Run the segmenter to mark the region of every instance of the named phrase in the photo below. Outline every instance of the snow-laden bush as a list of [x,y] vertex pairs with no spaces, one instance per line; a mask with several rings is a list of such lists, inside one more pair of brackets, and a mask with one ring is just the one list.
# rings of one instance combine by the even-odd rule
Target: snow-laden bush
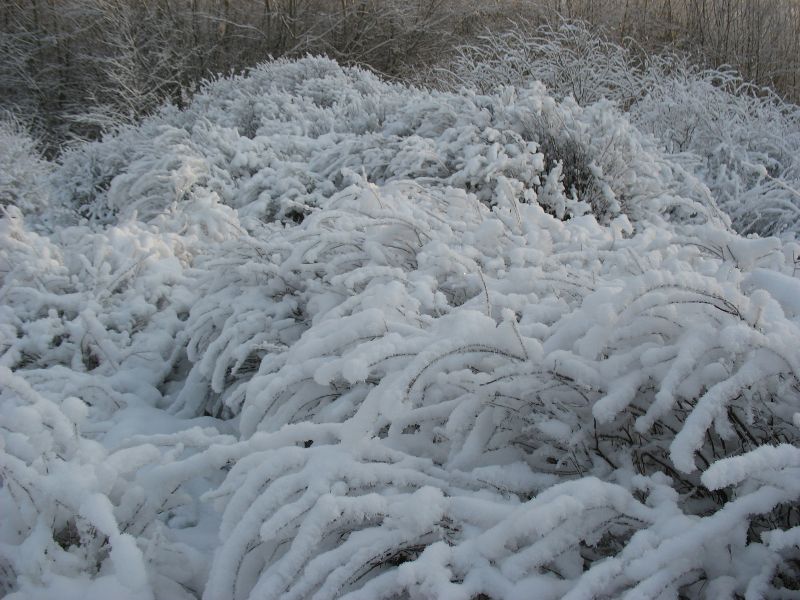
[[[0,539],[0,566],[2,590],[43,586],[59,591],[62,597],[146,597],[156,590],[165,598],[193,597],[174,591],[202,571],[193,552],[162,539],[162,524],[153,516],[169,510],[179,490],[174,486],[162,490],[141,478],[196,445],[203,446],[207,432],[189,430],[165,444],[154,438],[128,447],[128,436],[149,419],[161,423],[146,432],[186,430],[187,423],[172,424],[158,407],[164,385],[180,353],[176,341],[193,299],[186,287],[187,241],[171,234],[161,234],[137,221],[95,232],[84,226],[61,228],[48,238],[29,231],[18,209],[9,206],[0,224],[0,295],[3,301],[0,316],[0,471],[3,524]],[[174,564],[185,561],[187,555],[195,566],[176,578]],[[174,569],[168,579],[159,574],[165,569]],[[162,563],[164,552],[172,556],[169,563]]]
[[630,119],[642,130],[651,133],[663,143],[670,152],[683,155],[686,166],[709,186],[719,206],[731,217],[734,226],[741,234],[784,235],[796,238],[800,232],[800,111],[796,105],[783,102],[768,90],[758,89],[744,82],[735,73],[724,71],[696,71],[683,65],[681,69],[669,76],[656,78],[658,83],[647,87],[647,94],[630,108]]
[[[616,596],[627,590],[653,598],[669,587],[692,597],[707,585],[743,591],[766,565],[758,558],[756,571],[735,566],[756,553],[781,573],[792,573],[791,553],[779,556],[754,540],[780,523],[795,522],[797,431],[792,421],[797,405],[796,325],[748,273],[779,295],[783,284],[797,286],[778,240],[743,240],[716,228],[646,230],[627,239],[618,222],[604,229],[590,216],[559,222],[536,205],[519,206],[521,226],[511,209],[486,209],[474,198],[451,189],[426,198],[411,184],[397,183],[334,197],[336,213],[321,211],[290,232],[295,251],[279,262],[287,269],[326,274],[291,295],[312,316],[309,329],[283,350],[275,342],[232,406],[242,403],[240,432],[261,444],[272,431],[279,447],[252,454],[232,469],[224,486],[209,496],[223,503],[222,545],[210,575],[208,597],[247,597],[334,597],[346,591],[354,597],[526,597],[534,589],[544,598],[589,590],[595,596]],[[762,473],[775,468],[769,493],[751,480],[738,492],[716,478],[718,460],[768,448],[784,444]],[[738,556],[721,567],[711,545]],[[248,272],[257,272],[258,254],[252,251]],[[770,570],[763,585],[777,585]],[[761,504],[754,492],[774,498]],[[403,219],[386,223],[387,213]]]
[[366,72],[354,77],[341,70],[332,71],[326,61],[306,60],[289,70],[280,62],[261,66],[246,76],[209,83],[184,112],[166,108],[161,115],[103,142],[84,145],[67,154],[58,173],[60,203],[72,207],[96,223],[118,222],[135,215],[147,221],[181,203],[222,204],[235,208],[247,229],[261,222],[296,222],[353,181],[350,172],[377,183],[401,178],[452,185],[474,193],[485,203],[520,200],[543,185],[548,206],[560,216],[591,209],[602,222],[624,213],[637,221],[646,214],[653,218],[680,205],[699,218],[719,217],[705,187],[675,164],[668,163],[654,144],[631,130],[629,122],[609,105],[581,107],[571,101],[555,102],[537,84],[518,92],[510,87],[495,95],[424,92],[382,82]]
[[0,206],[13,206],[30,213],[41,213],[48,205],[50,190],[47,184],[47,174],[52,166],[43,159],[38,150],[35,141],[20,123],[12,117],[0,114]]
[[653,135],[671,154],[708,185],[719,206],[731,216],[735,228],[743,234],[778,235],[784,233],[795,236],[800,230],[800,111],[795,104],[784,102],[771,91],[749,84],[731,69],[701,69],[685,56],[672,54],[650,55],[608,41],[583,22],[562,22],[557,26],[530,27],[518,24],[508,32],[485,35],[478,44],[462,47],[452,63],[424,75],[446,89],[465,85],[488,93],[499,85],[524,86],[540,80],[556,98],[571,97],[584,106],[606,98],[625,110],[635,127]]
[[104,141],[74,149],[55,171],[56,191],[85,219],[46,235],[31,232],[17,209],[6,210],[0,240],[0,429],[2,437],[0,580],[10,597],[259,598],[544,598],[785,597],[797,592],[800,484],[800,283],[794,273],[798,245],[773,238],[744,238],[728,229],[706,186],[604,101],[585,107],[551,99],[539,85],[493,93],[433,92],[383,83],[366,73],[320,59],[266,64],[247,76],[213,82],[184,112],[173,109]]

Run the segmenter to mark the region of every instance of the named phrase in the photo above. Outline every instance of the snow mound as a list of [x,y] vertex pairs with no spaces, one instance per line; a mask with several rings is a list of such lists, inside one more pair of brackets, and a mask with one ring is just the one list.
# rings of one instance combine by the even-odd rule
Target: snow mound
[[367,73],[312,58],[270,63],[245,76],[211,82],[186,110],[168,109],[140,126],[73,150],[52,174],[50,196],[72,211],[46,234],[41,217],[8,207],[0,224],[0,478],[0,588],[12,597],[265,598],[546,598],[781,597],[797,589],[800,413],[800,324],[793,300],[796,244],[735,234],[704,184],[672,160],[607,102],[585,106],[552,100],[539,85],[484,94],[433,92],[384,83]]

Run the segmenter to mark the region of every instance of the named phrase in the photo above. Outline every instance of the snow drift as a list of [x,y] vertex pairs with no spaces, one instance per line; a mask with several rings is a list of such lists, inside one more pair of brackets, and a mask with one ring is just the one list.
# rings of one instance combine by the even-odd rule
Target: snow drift
[[800,365],[795,242],[735,234],[707,186],[605,101],[585,107],[551,98],[540,84],[482,94],[433,92],[391,84],[320,58],[265,64],[248,75],[212,82],[185,110],[165,109],[159,116],[69,153],[50,177],[50,210],[26,214],[9,205],[0,224],[0,432],[0,588],[12,598],[433,598],[784,597],[797,592],[800,480]]

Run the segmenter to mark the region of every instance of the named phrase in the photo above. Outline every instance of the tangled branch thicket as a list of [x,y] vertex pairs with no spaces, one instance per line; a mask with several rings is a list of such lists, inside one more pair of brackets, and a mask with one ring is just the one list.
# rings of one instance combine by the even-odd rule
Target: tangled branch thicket
[[[248,75],[210,82],[184,111],[172,108],[101,141],[76,147],[36,180],[43,201],[4,207],[0,240],[0,514],[0,585],[8,597],[159,598],[528,598],[542,598],[785,597],[797,593],[800,532],[800,312],[796,241],[737,235],[695,169],[645,135],[608,101],[586,106],[548,96],[541,84],[482,93],[425,91],[389,83],[322,58],[264,64]],[[28,179],[16,178],[18,197],[31,198]]]

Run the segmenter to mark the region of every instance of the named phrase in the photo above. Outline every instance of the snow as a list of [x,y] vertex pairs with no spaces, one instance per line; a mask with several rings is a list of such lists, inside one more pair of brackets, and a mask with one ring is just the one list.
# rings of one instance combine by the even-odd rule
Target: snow
[[702,480],[705,486],[713,490],[739,483],[756,474],[762,476],[772,470],[788,470],[786,476],[791,477],[792,470],[797,471],[800,466],[800,449],[787,443],[777,446],[766,445],[743,455],[728,458],[718,461],[703,473]]
[[758,268],[749,273],[745,284],[754,288],[766,290],[772,298],[778,302],[786,313],[793,317],[800,316],[800,282],[797,278],[771,270]]
[[556,100],[539,84],[484,93],[431,91],[382,82],[371,74],[318,58],[266,63],[248,74],[209,82],[184,111],[169,106],[143,123],[70,150],[58,164],[36,165],[47,201],[4,207],[0,230],[0,588],[10,598],[437,598],[784,597],[796,586],[800,420],[800,368],[795,241],[735,233],[699,172],[691,172],[611,103]]

